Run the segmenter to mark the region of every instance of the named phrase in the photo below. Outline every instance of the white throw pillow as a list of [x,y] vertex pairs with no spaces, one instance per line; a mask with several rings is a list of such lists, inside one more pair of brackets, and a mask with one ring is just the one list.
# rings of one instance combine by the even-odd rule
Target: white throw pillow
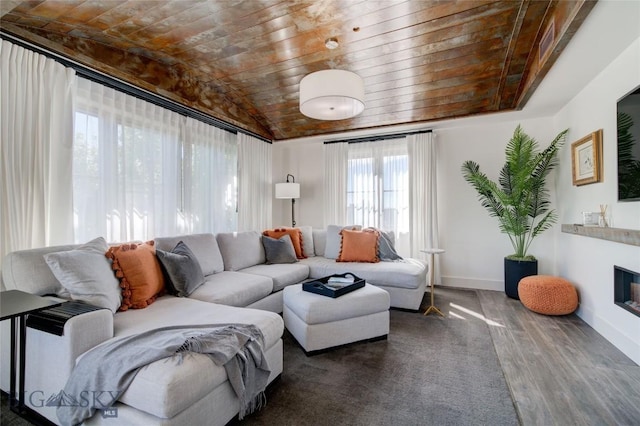
[[311,226],[298,226],[297,228],[301,230],[302,236],[302,242],[304,255],[307,257],[313,257],[316,255],[314,249],[314,242],[312,228]]
[[340,231],[343,229],[356,230],[360,230],[362,227],[359,225],[339,226],[337,225],[328,225],[326,235],[326,243],[325,248],[324,257],[330,259],[337,259],[340,253],[342,237],[341,238]]
[[93,305],[109,309],[115,314],[121,304],[121,292],[118,281],[111,267],[111,261],[104,256],[109,246],[103,238],[99,237],[73,250],[50,253],[44,256],[45,260],[55,277],[68,292],[73,300],[80,300]]

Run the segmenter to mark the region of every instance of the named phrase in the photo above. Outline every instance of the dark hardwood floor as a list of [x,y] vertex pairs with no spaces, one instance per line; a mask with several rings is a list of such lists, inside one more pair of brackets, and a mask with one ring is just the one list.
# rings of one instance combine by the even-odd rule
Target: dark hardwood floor
[[485,316],[489,322],[492,339],[521,421],[522,425],[640,425],[640,367],[605,339],[576,315],[558,316],[539,315],[526,309],[518,300],[508,298],[501,292],[479,290],[478,294]]
[[[517,300],[507,298],[503,292],[477,290],[483,312],[463,312],[486,321],[505,377],[510,390],[522,425],[640,425],[640,367],[605,339],[576,315],[558,316],[544,316],[529,311]],[[5,395],[2,400],[2,425],[23,426],[29,424],[8,412]],[[464,307],[438,306],[451,315]],[[438,305],[438,292],[447,292],[446,288],[438,287],[436,291],[436,305]]]

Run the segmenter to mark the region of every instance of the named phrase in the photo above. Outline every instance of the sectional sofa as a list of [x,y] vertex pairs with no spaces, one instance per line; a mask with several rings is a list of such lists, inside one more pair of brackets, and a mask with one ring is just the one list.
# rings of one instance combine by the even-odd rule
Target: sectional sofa
[[[282,289],[290,285],[335,273],[352,272],[391,294],[391,306],[417,310],[425,288],[427,266],[422,262],[410,259],[396,262],[364,263],[339,262],[324,257],[328,231],[308,228],[304,230],[307,259],[285,264],[267,264],[261,234],[256,232],[187,235],[155,239],[155,248],[170,252],[181,240],[190,248],[204,274],[204,282],[187,297],[160,296],[143,309],[131,309],[115,313],[105,308],[73,317],[65,323],[62,337],[32,328],[27,329],[26,374],[26,405],[54,423],[58,422],[55,408],[47,405],[63,388],[79,356],[97,345],[115,339],[170,325],[226,324],[230,323],[255,324],[264,335],[264,353],[271,371],[269,383],[283,372],[283,350]],[[191,354],[178,363],[175,359],[160,360],[143,367],[115,405],[119,424],[163,425],[194,424],[223,425],[235,417],[239,410],[239,403],[223,368],[214,365],[205,354]],[[44,259],[44,255],[80,249],[79,244],[18,251],[6,255],[2,267],[2,287],[42,295],[68,296]],[[2,389],[8,392],[9,382],[8,328],[5,320],[2,325]],[[114,420],[96,413],[86,424],[114,424]]]

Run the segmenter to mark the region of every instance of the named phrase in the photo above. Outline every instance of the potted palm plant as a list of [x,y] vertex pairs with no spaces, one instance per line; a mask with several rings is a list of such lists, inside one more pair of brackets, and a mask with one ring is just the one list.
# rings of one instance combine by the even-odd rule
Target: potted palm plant
[[505,257],[505,292],[509,297],[518,299],[517,285],[522,277],[537,274],[537,259],[527,252],[534,238],[552,226],[557,220],[556,211],[550,208],[549,192],[546,186],[546,178],[558,163],[557,154],[564,141],[568,129],[559,133],[547,148],[540,152],[537,141],[526,134],[518,124],[505,150],[506,160],[501,170],[498,184],[481,172],[478,164],[473,161],[465,161],[462,166],[462,173],[466,181],[477,191],[480,202],[490,215],[498,219],[500,231],[508,236],[516,253]]

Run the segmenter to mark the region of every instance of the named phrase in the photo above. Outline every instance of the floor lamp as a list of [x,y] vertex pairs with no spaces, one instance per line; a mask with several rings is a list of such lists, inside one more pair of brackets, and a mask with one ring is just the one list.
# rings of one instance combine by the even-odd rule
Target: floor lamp
[[[300,184],[295,182],[295,178],[292,174],[287,174],[285,183],[277,183],[275,186],[275,198],[280,199],[291,199],[291,208],[292,228],[296,225],[294,208],[295,204],[295,199],[300,198]],[[292,178],[290,183],[289,178]]]

